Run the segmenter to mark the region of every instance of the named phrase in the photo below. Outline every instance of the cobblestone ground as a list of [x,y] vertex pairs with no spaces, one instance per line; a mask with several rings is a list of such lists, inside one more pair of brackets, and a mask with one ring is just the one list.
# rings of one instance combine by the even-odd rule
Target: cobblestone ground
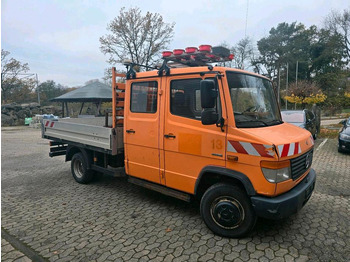
[[[350,224],[349,220],[350,208],[350,155],[337,153],[337,140],[327,140],[322,147],[318,147],[323,140],[318,140],[315,146],[314,161],[313,166],[318,175],[316,189],[309,202],[299,213],[281,221],[258,220],[257,224],[250,237],[239,239],[229,239],[216,236],[206,227],[201,218],[197,204],[186,203],[133,185],[121,179],[102,176],[89,185],[82,185],[75,182],[70,173],[70,163],[64,163],[64,157],[48,158],[48,141],[40,139],[40,131],[28,129],[12,130],[2,129],[2,182],[1,203],[2,229],[21,243],[42,257],[50,261],[220,261],[349,261],[350,253]],[[2,261],[12,261],[18,258],[6,241],[2,240]]]
[[8,242],[4,239],[1,239],[1,250],[2,254],[1,257],[1,261],[9,261],[24,262],[28,262],[33,261],[27,257],[21,252],[17,250]]

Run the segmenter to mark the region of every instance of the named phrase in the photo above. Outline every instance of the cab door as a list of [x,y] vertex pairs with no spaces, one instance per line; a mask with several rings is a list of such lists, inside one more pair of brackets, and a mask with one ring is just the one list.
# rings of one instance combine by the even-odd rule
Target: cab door
[[159,169],[160,165],[159,140],[160,133],[159,129],[160,103],[158,97],[159,85],[158,78],[151,79],[134,81],[130,80],[130,85],[126,93],[124,130],[125,152],[125,164],[127,174],[157,183],[160,183]]
[[[165,181],[166,186],[189,193],[194,193],[195,182],[201,170],[207,165],[225,166],[225,161],[226,145],[225,141],[226,137],[226,128],[223,130],[215,125],[202,125],[201,120],[200,81],[203,78],[199,75],[191,76],[179,76],[167,77],[166,82],[166,90],[164,126],[164,159]],[[222,110],[222,116],[226,119],[226,113],[225,104],[219,100]],[[223,97],[221,90],[220,97]]]

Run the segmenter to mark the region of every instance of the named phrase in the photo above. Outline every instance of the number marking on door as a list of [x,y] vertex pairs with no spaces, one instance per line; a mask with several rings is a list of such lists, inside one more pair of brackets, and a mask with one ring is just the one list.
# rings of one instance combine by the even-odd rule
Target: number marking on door
[[212,141],[211,139],[212,148],[215,149],[222,149],[223,147],[223,145],[222,140],[217,139],[213,139]]

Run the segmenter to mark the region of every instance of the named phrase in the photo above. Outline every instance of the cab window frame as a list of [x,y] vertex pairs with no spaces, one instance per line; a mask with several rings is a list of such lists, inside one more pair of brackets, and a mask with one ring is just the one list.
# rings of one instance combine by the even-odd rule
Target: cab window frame
[[[198,121],[201,121],[201,115],[202,109],[200,99],[200,81],[204,79],[214,79],[214,77],[209,77],[203,78],[196,76],[197,77],[182,79],[174,79],[170,81],[170,86],[169,91],[170,89],[169,102],[169,110],[170,114],[174,116],[181,117]],[[174,83],[184,81],[192,81],[196,80],[199,81],[198,84],[198,90],[196,87],[187,99],[191,99],[190,100],[187,106],[191,106],[190,110],[189,111],[194,114],[194,117],[174,113],[173,106],[174,101],[173,92],[173,87]],[[218,92],[217,107],[218,105],[218,112],[221,116],[221,109],[220,92]],[[199,111],[198,103],[199,102],[200,109]],[[184,88],[183,88],[184,91],[186,89]],[[186,101],[186,96],[185,99]]]
[[[158,89],[159,91],[158,85],[158,81],[154,80],[149,80],[151,81],[145,81],[135,82],[131,83],[130,90],[130,107],[129,109],[131,113],[150,114],[156,114],[158,111]],[[134,93],[136,90],[134,88],[137,86],[146,88],[146,93],[142,93],[146,94],[146,111],[142,110],[138,110],[132,107],[136,104],[140,102],[136,100],[135,102],[133,97]],[[150,95],[156,97],[150,101],[148,101],[147,95]],[[147,111],[147,103],[151,103],[151,110]],[[148,93],[152,88],[155,89],[152,93]],[[143,84],[147,84],[148,82],[148,86],[143,86]],[[155,86],[150,86],[151,83],[155,84],[153,85]],[[137,90],[137,91],[141,91],[142,92],[142,90]]]

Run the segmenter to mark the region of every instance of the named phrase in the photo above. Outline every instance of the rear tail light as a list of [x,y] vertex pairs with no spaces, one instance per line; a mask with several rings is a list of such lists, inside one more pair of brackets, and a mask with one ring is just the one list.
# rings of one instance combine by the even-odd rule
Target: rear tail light
[[230,59],[228,60],[233,60],[234,58],[234,54],[230,54],[228,58]]

